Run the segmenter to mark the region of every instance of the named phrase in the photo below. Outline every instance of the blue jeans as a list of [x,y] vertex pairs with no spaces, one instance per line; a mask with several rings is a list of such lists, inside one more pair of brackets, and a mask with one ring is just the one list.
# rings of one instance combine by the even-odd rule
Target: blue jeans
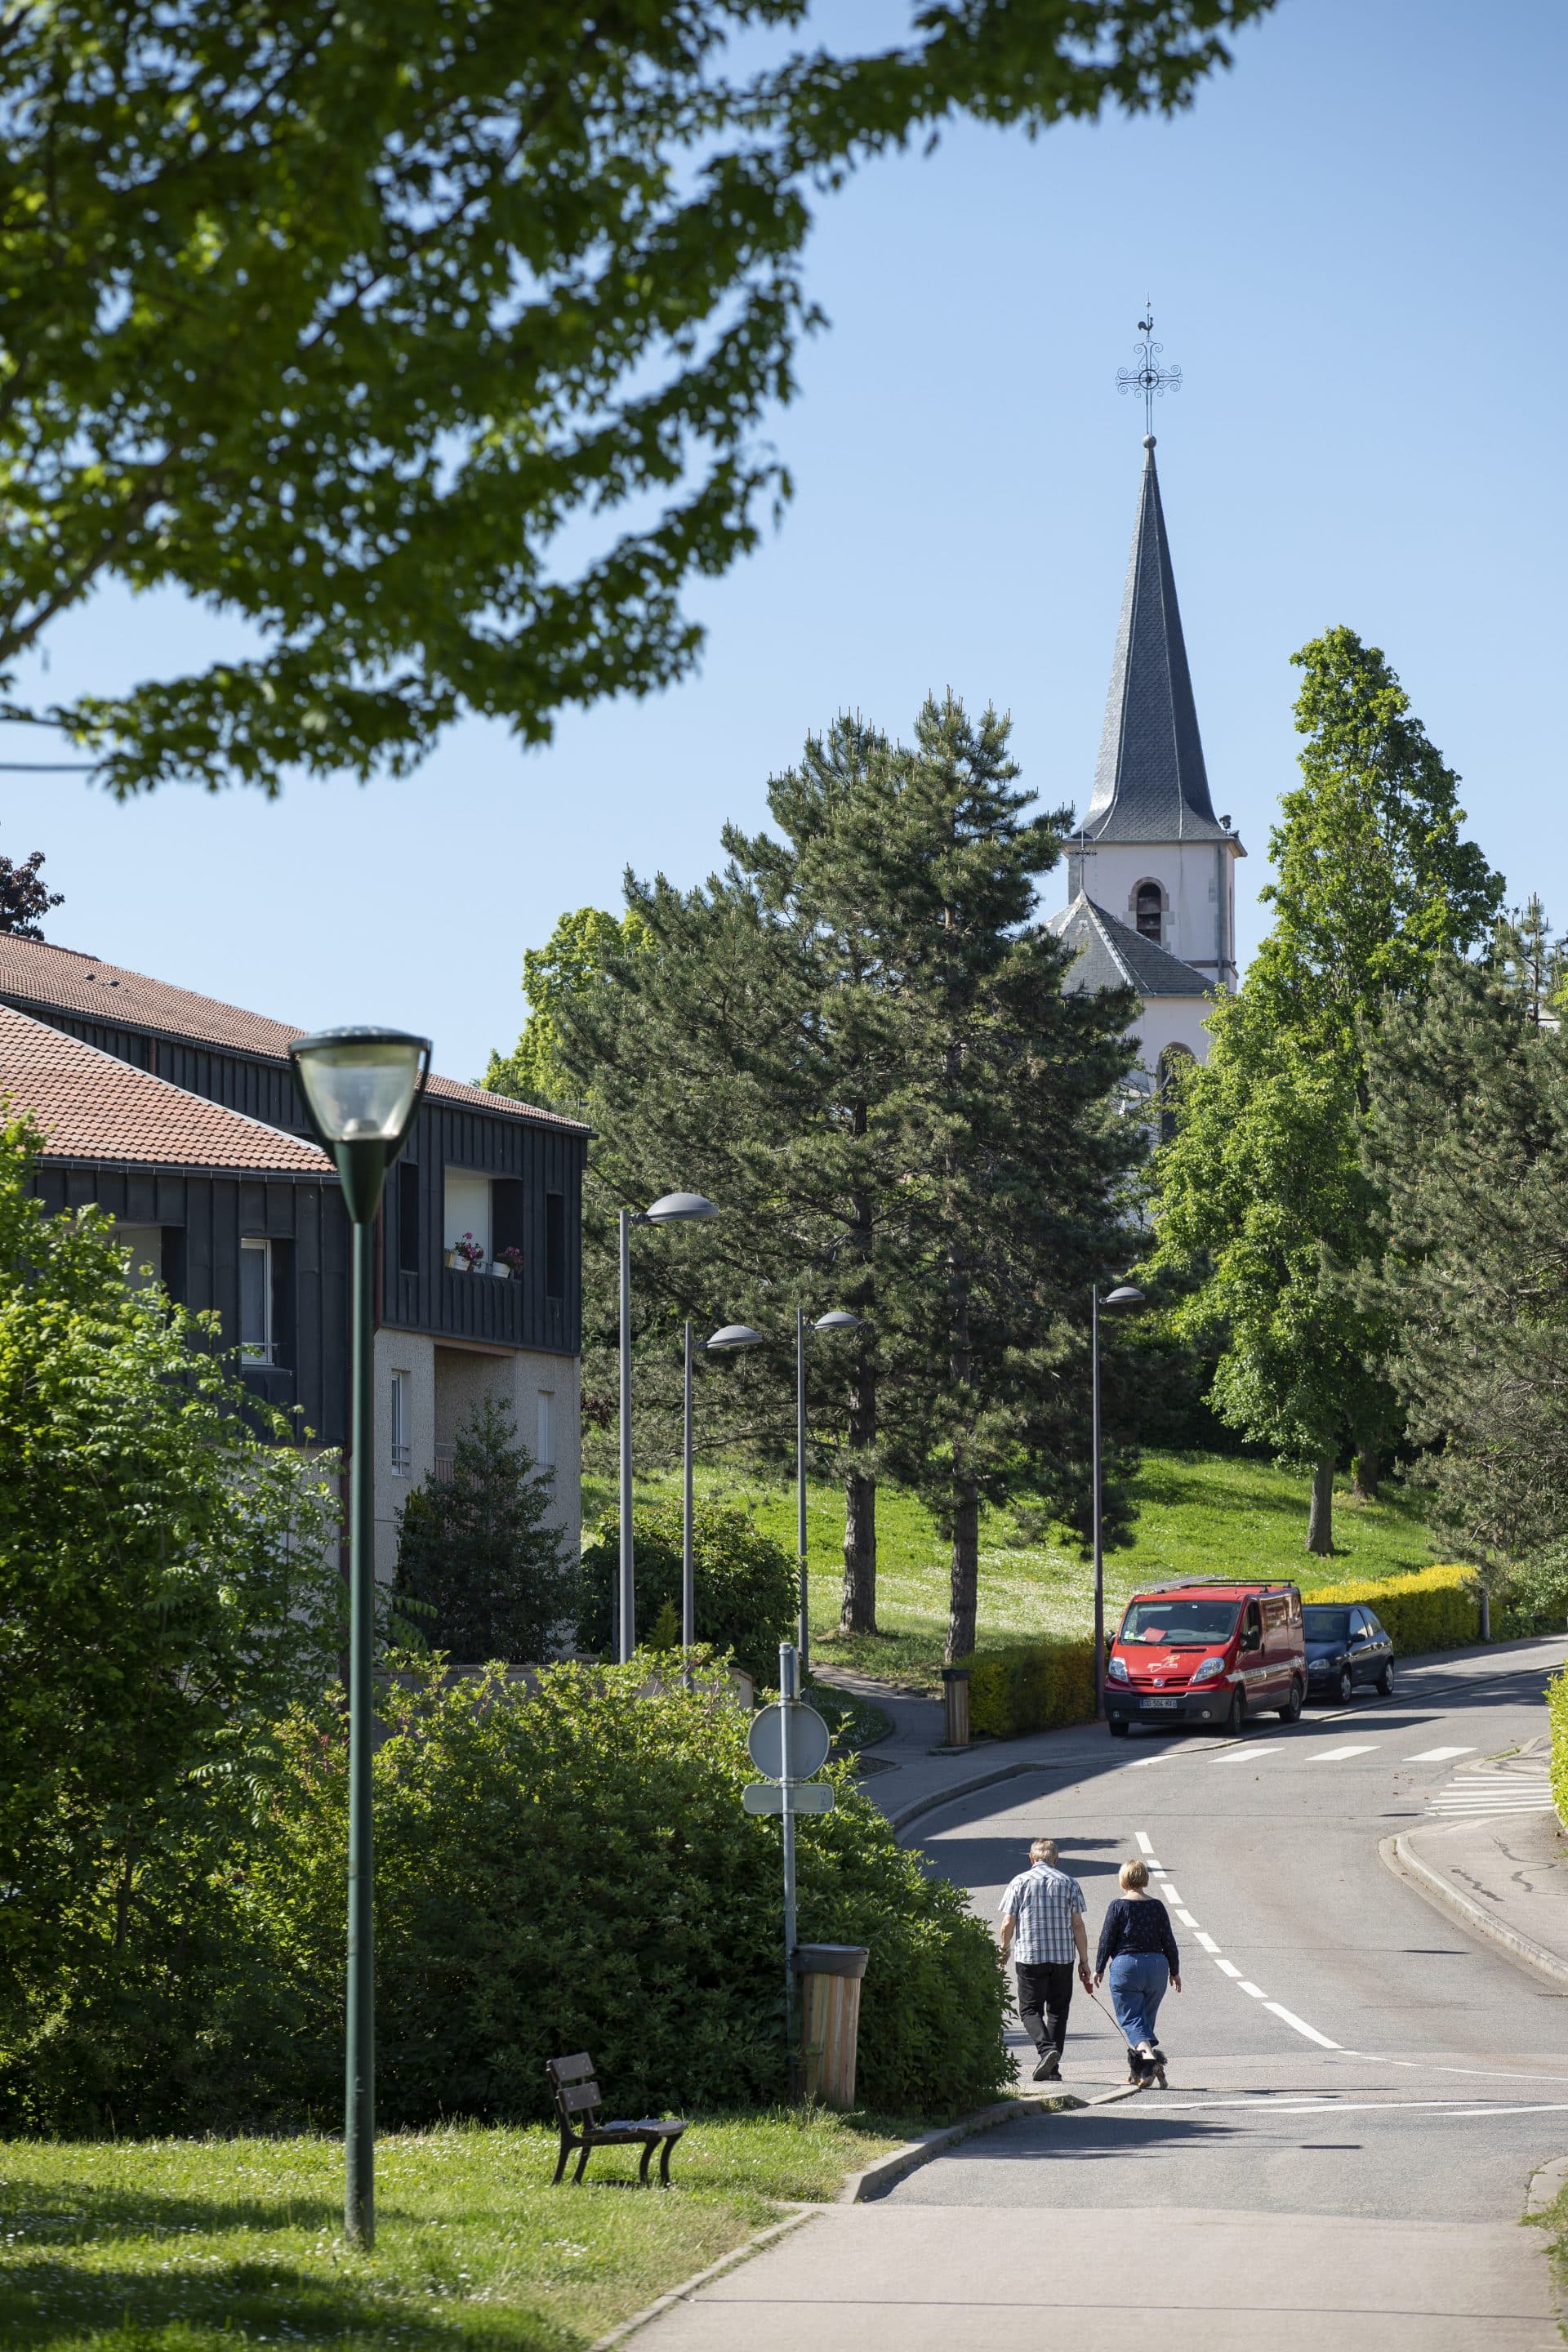
[[1163,1956],[1159,1954],[1126,1953],[1110,1959],[1106,1977],[1116,2018],[1131,2050],[1143,2041],[1155,2042],[1155,2020],[1169,1982],[1169,1967]]

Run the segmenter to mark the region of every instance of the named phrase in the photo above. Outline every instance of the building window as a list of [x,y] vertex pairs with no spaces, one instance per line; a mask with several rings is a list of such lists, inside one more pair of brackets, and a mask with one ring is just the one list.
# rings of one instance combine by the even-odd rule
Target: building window
[[146,1288],[163,1280],[163,1230],[157,1226],[134,1225],[116,1220],[114,1239],[127,1254],[127,1283],[132,1289]]
[[1135,921],[1138,934],[1159,944],[1163,937],[1163,892],[1158,882],[1145,881],[1138,886],[1135,895]]
[[553,1437],[553,1392],[539,1391],[537,1397],[538,1407],[536,1464],[542,1468],[553,1467],[554,1464]]
[[397,1223],[397,1259],[399,1273],[416,1276],[420,1268],[420,1220],[419,1171],[416,1164],[405,1160],[398,1167],[396,1194]]
[[469,1235],[479,1247],[480,1263],[488,1263],[491,1255],[491,1205],[490,1179],[485,1174],[448,1166],[444,1172],[444,1249],[450,1253]]
[[240,1350],[242,1363],[270,1364],[273,1360],[273,1334],[271,1244],[266,1239],[246,1238],[241,1240],[239,1274]]
[[564,1195],[559,1192],[548,1192],[545,1196],[545,1295],[548,1299],[563,1300],[565,1294],[566,1236]]
[[403,1370],[395,1370],[391,1377],[391,1465],[394,1475],[405,1476],[411,1475],[412,1448],[410,1432],[410,1374]]

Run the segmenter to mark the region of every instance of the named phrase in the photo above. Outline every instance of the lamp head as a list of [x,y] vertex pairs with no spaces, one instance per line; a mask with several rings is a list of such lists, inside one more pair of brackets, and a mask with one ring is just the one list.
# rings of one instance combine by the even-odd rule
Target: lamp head
[[1121,1285],[1113,1289],[1101,1299],[1102,1308],[1121,1312],[1134,1311],[1147,1303],[1145,1294],[1131,1285]]
[[386,1171],[395,1160],[412,1126],[429,1075],[431,1041],[400,1031],[371,1026],[345,1026],[294,1040],[289,1049],[311,1127],[337,1165],[350,1214],[358,1223],[370,1221],[379,1202]]
[[845,1310],[831,1310],[816,1320],[812,1327],[816,1331],[824,1332],[844,1331],[861,1328],[862,1318]]
[[722,1328],[712,1335],[706,1343],[707,1349],[716,1352],[742,1351],[767,1344],[765,1336],[751,1327],[741,1324],[732,1324]]
[[644,1213],[642,1221],[655,1225],[685,1221],[706,1221],[717,1215],[715,1204],[698,1192],[677,1192],[661,1196]]

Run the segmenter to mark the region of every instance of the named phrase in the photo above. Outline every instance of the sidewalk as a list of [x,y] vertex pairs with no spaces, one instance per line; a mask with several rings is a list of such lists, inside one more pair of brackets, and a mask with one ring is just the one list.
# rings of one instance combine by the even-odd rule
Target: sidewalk
[[[1425,1898],[1473,1934],[1483,1937],[1516,1963],[1561,1990],[1568,1990],[1568,1838],[1552,1810],[1505,1810],[1539,1801],[1549,1760],[1549,1741],[1542,1737],[1508,1757],[1483,1761],[1464,1774],[1467,1799],[1477,1810],[1458,1818],[1430,1821],[1384,1841],[1381,1849],[1387,1865]],[[1485,1811],[1494,1787],[1497,1812]]]

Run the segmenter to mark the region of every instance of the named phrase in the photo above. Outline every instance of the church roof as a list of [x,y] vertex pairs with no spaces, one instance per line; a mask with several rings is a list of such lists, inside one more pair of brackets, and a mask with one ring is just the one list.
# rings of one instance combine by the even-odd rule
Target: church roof
[[1231,837],[1213,811],[1185,650],[1154,460],[1154,438],[1145,439],[1145,460],[1137,520],[1119,625],[1101,744],[1091,800],[1080,831],[1083,838],[1095,843],[1223,840]]
[[1211,982],[1194,967],[1121,922],[1080,892],[1068,908],[1048,919],[1048,929],[1079,951],[1066,985],[1078,990],[1097,991],[1131,985],[1142,998],[1193,998],[1215,993]]

